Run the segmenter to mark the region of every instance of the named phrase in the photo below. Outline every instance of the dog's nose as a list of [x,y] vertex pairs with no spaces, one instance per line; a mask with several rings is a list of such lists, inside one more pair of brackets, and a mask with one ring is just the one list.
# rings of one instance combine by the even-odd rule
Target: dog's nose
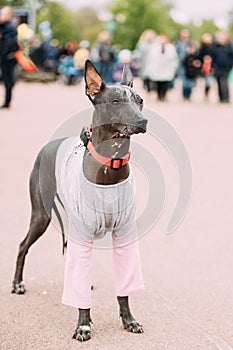
[[144,133],[146,132],[148,120],[144,118],[145,119],[140,120],[138,124],[139,129],[140,127],[140,132]]

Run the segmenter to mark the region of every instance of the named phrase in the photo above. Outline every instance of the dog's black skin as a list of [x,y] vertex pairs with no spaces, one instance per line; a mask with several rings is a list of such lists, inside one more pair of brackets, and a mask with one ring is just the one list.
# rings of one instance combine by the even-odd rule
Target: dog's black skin
[[[86,93],[95,108],[92,120],[92,141],[98,153],[106,157],[123,157],[128,151],[130,143],[130,136],[140,132],[144,133],[146,130],[147,121],[141,113],[143,105],[143,100],[136,94],[132,88],[132,73],[126,65],[123,74],[122,81],[120,86],[106,86],[102,78],[96,70],[90,60],[86,61],[85,71]],[[30,225],[28,233],[24,240],[20,243],[12,289],[12,293],[20,294],[24,294],[26,290],[23,283],[23,270],[26,255],[30,247],[46,230],[51,220],[51,212],[54,205],[54,199],[57,194],[56,189],[55,167],[56,155],[58,148],[65,139],[58,139],[48,143],[39,153],[35,162],[30,178],[30,193],[32,210]],[[93,183],[106,185],[115,184],[126,179],[129,175],[129,168],[128,164],[118,169],[112,169],[103,165],[96,161],[90,153],[86,150],[83,161],[83,168],[86,178]],[[123,297],[117,296],[118,301],[123,324],[124,328],[130,332],[139,333],[143,332],[142,326],[135,320],[130,311],[127,296]],[[90,314],[90,309],[79,309],[79,317],[77,326],[73,336],[77,340],[84,341],[90,339],[90,331],[81,326],[90,326],[91,319]]]

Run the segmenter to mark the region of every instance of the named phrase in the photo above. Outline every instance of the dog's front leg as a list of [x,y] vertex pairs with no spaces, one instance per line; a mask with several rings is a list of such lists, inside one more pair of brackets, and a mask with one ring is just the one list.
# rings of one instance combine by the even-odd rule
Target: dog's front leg
[[90,313],[90,309],[79,309],[79,317],[77,326],[73,335],[73,339],[75,339],[81,341],[85,341],[90,339],[91,337],[91,329],[90,325],[91,321]]
[[132,315],[129,307],[128,296],[120,297],[119,295],[117,298],[120,308],[120,317],[122,318],[122,322],[125,330],[126,329],[128,332],[139,333],[143,333],[143,326],[136,321]]

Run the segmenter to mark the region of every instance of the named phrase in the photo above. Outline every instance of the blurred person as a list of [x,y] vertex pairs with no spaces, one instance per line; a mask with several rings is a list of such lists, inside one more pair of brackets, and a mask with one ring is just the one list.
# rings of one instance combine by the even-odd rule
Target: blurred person
[[176,76],[182,79],[184,75],[184,71],[183,62],[185,58],[186,54],[186,51],[187,47],[191,45],[192,43],[190,32],[188,29],[182,29],[179,34],[179,38],[175,44],[178,57],[179,61],[178,67],[177,69]]
[[116,55],[116,51],[113,47],[111,43],[111,40],[110,35],[107,31],[103,31],[98,34],[97,40],[94,44],[91,49],[90,56],[91,59],[98,71],[103,78],[106,83],[112,83],[113,81],[113,70],[115,62]]
[[22,51],[29,53],[29,47],[32,40],[34,36],[34,31],[25,23],[23,23],[17,26],[17,36],[18,42]]
[[113,74],[113,78],[115,83],[119,84],[121,81],[124,66],[126,63],[129,67],[133,75],[135,76],[136,72],[136,68],[134,63],[133,62],[133,56],[131,51],[127,49],[122,49],[124,50],[120,50],[118,54],[118,61],[115,66]]
[[80,41],[78,48],[74,54],[74,56],[73,58],[75,67],[79,70],[79,75],[80,79],[84,77],[84,73],[85,65],[86,60],[90,58],[90,51],[89,49],[90,45],[89,41],[85,40],[81,40],[83,41]]
[[191,43],[186,49],[186,55],[183,61],[184,75],[183,74],[182,88],[183,98],[186,100],[190,100],[192,92],[196,82],[197,77],[200,76],[201,68],[201,61],[199,58],[198,54],[197,45],[196,43]]
[[59,42],[58,40],[53,38],[54,39],[52,39],[48,41],[44,41],[42,44],[43,59],[43,63],[42,64],[45,71],[50,72],[57,73],[57,68],[59,56],[59,52],[58,45],[59,47]]
[[139,65],[139,70],[138,74],[139,76],[142,80],[144,89],[150,92],[152,88],[150,79],[145,73],[145,64],[147,55],[149,48],[156,38],[156,34],[154,30],[149,28],[148,27],[141,35],[135,48],[134,52],[134,56],[137,61],[138,61]]
[[198,57],[200,59],[201,63],[201,74],[204,79],[205,84],[204,93],[206,98],[208,97],[211,86],[213,68],[212,70],[213,52],[213,38],[211,34],[209,33],[204,33],[201,38],[201,40]]
[[5,89],[5,99],[3,104],[0,108],[9,108],[11,103],[12,95],[12,90],[15,83],[15,71],[16,61],[14,57],[15,56],[15,52],[19,50],[19,47],[17,41],[17,30],[12,22],[13,15],[13,11],[10,6],[6,6],[1,9],[0,14],[0,58],[1,62],[2,78]]
[[178,65],[178,58],[175,46],[169,42],[167,35],[159,35],[157,40],[153,42],[148,51],[145,64],[145,75],[155,84],[159,100],[164,101],[166,97],[170,84],[174,79],[175,75]]
[[73,85],[79,82],[80,81],[79,76],[79,70],[76,68],[74,60],[74,55],[78,48],[78,43],[75,41],[71,41],[65,44],[65,48],[61,51],[59,58],[58,65],[58,73],[59,73],[64,84],[69,85]]
[[229,103],[230,101],[229,88],[229,84],[228,80],[229,74],[233,65],[233,46],[231,42],[228,35],[224,32],[221,31],[216,33],[216,42],[213,49],[213,60],[214,74],[217,80],[219,100],[222,103]]
[[37,67],[41,69],[43,69],[43,60],[44,58],[43,53],[43,49],[41,41],[39,37],[38,36],[34,36],[29,49],[29,55],[32,60]]

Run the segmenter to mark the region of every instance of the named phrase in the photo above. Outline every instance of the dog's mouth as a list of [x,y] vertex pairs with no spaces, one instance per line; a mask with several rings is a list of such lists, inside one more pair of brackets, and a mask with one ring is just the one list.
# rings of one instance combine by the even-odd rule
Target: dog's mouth
[[121,129],[123,130],[119,130],[114,133],[112,138],[124,138],[128,139],[134,134],[144,133],[146,132],[146,128],[138,127],[132,127],[126,126]]
[[129,139],[130,137],[131,136],[127,133],[128,134],[121,132],[118,132],[114,133],[112,138],[114,139],[117,138],[124,138]]

